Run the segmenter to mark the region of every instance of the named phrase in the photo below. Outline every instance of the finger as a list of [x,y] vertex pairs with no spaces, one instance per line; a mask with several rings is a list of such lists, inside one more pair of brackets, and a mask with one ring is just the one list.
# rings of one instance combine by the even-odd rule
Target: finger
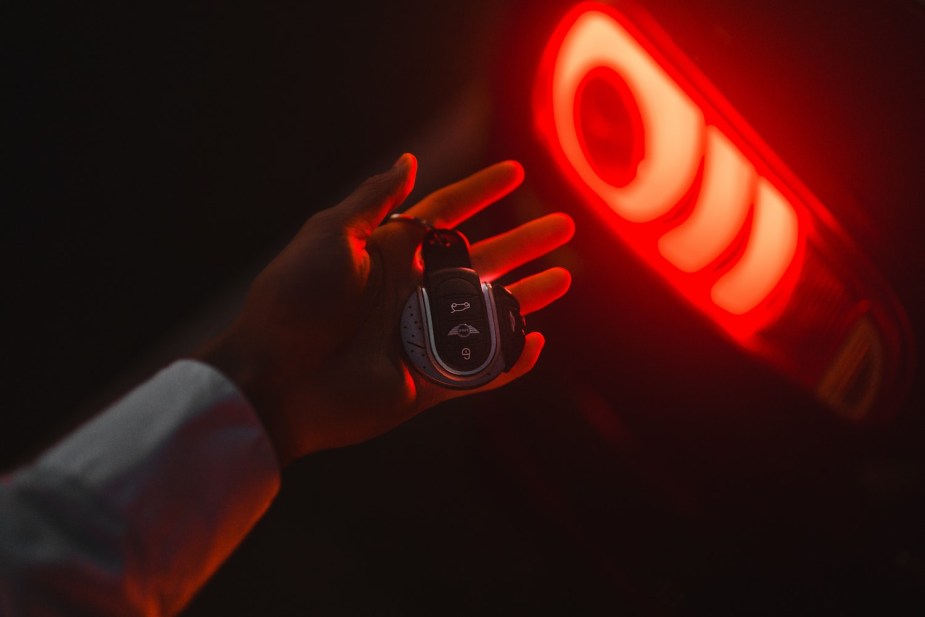
[[529,222],[505,233],[474,244],[471,248],[472,261],[475,268],[485,280],[493,280],[522,265],[542,256],[569,241],[573,235],[575,228],[573,220],[567,214],[555,213]]
[[506,288],[518,299],[522,315],[527,315],[543,308],[564,295],[570,287],[571,281],[571,276],[567,269],[556,267],[527,277],[518,281]]
[[418,217],[430,222],[435,227],[453,228],[489,205],[507,195],[522,183],[524,176],[523,168],[517,161],[504,161],[486,168],[462,180],[436,191],[408,210],[407,214]]
[[342,222],[348,233],[361,240],[367,239],[390,211],[402,203],[413,189],[417,166],[417,161],[413,155],[405,152],[390,169],[383,173],[371,177],[365,181],[347,198],[334,208],[335,212],[343,217]]

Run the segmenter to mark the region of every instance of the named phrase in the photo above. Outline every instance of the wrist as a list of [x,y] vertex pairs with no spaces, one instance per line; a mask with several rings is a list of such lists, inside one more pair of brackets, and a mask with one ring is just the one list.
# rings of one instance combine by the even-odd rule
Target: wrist
[[249,346],[242,345],[233,329],[209,343],[193,354],[194,358],[211,366],[233,382],[240,392],[248,401],[261,422],[277,456],[281,468],[285,467],[299,457],[299,451],[294,437],[297,433],[286,423],[286,416],[280,411],[282,406],[278,394],[282,389],[279,384],[273,384],[272,371],[266,370],[267,363],[259,361],[254,353],[246,350]]

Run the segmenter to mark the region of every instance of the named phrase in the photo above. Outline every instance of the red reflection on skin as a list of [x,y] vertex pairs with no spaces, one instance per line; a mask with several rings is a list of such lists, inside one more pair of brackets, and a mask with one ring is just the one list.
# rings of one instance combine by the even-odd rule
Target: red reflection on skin
[[805,234],[799,199],[772,175],[759,170],[758,144],[743,142],[749,131],[732,125],[728,105],[709,87],[696,87],[690,79],[706,80],[698,75],[682,75],[613,8],[584,2],[568,13],[555,30],[541,60],[534,100],[535,125],[556,161],[558,168],[616,235],[685,297],[734,337],[743,341],[776,320],[786,306],[801,268]]

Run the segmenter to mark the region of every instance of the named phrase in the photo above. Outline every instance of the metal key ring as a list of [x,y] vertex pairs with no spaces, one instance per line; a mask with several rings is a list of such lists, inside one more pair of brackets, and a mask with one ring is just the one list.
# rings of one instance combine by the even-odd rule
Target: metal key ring
[[428,232],[435,230],[434,226],[424,219],[419,217],[403,213],[393,213],[385,220],[383,224],[394,222],[403,222],[418,225]]

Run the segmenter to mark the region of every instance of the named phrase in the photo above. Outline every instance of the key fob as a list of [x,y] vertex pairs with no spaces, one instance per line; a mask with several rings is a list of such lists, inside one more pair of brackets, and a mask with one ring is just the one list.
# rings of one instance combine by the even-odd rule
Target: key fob
[[522,353],[525,339],[525,324],[517,299],[503,287],[482,282],[471,264],[468,239],[457,230],[431,229],[425,237],[421,248],[424,267],[423,284],[408,298],[402,314],[401,335],[405,352],[414,367],[431,380],[445,386],[462,389],[475,388],[489,382],[512,367]]

